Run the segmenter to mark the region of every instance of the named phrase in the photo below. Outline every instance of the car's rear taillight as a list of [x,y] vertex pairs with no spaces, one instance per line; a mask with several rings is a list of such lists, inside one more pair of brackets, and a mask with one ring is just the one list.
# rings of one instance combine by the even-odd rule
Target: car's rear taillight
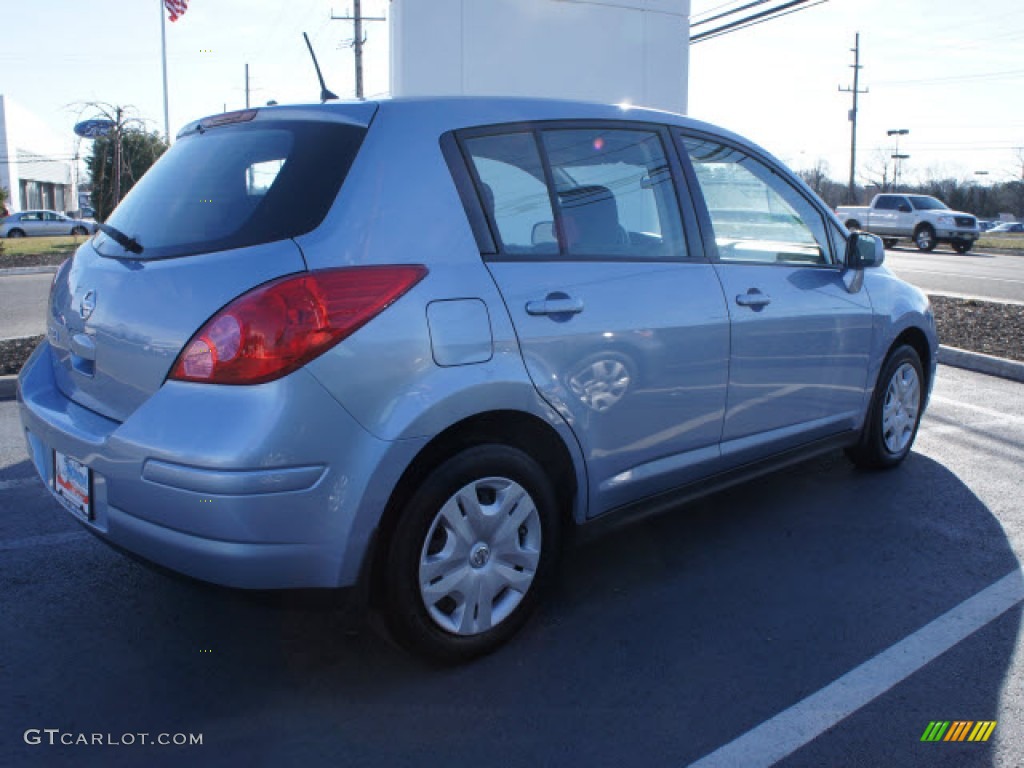
[[359,329],[404,294],[426,275],[427,269],[421,265],[396,265],[392,266],[344,268],[305,273],[280,279],[261,286],[237,298],[208,320],[183,349],[169,374],[169,379],[218,384],[258,384],[277,379],[301,367]]

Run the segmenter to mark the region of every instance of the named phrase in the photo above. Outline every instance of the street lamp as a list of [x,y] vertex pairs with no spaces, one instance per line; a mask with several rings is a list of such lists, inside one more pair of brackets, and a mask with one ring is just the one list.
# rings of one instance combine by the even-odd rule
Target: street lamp
[[909,154],[903,154],[895,153],[890,156],[895,160],[895,169],[894,173],[895,179],[895,191],[898,192],[902,166],[902,161],[910,158]]
[[891,157],[895,160],[894,179],[895,191],[898,192],[902,166],[901,161],[905,159],[909,159],[909,155],[899,154],[899,137],[909,134],[909,129],[892,129],[887,131],[887,135],[891,137],[895,136],[895,150]]

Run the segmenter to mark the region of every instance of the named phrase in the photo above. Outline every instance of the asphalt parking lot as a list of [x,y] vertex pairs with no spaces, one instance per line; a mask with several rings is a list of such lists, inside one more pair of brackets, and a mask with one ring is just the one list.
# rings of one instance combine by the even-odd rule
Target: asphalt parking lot
[[[701,765],[864,766],[1024,766],[1024,645],[1020,637],[1024,519],[1020,501],[1024,467],[1024,386],[943,366],[912,457],[897,471],[865,474],[835,453],[654,518],[584,538],[567,553],[559,585],[534,620],[508,647],[477,663],[456,669],[431,669],[379,640],[358,614],[329,600],[222,590],[158,573],[123,557],[82,532],[33,477],[20,438],[14,402],[0,402],[0,578],[5,618],[0,624],[0,765],[210,765],[685,766],[705,758]],[[997,721],[987,742],[921,742],[931,721]],[[141,745],[141,734],[202,734],[201,746]],[[60,744],[61,736],[95,735],[120,744]],[[41,743],[25,743],[30,730]]]

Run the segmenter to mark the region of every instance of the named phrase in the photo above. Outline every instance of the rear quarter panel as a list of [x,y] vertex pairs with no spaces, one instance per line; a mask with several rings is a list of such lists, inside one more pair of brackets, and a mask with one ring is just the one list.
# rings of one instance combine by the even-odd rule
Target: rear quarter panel
[[[306,367],[369,433],[388,441],[430,438],[468,417],[491,411],[518,411],[540,418],[556,429],[575,460],[580,492],[578,518],[585,506],[585,471],[575,437],[560,416],[541,399],[528,376],[507,309],[483,261],[439,143],[440,135],[451,128],[450,119],[427,105],[382,105],[331,212],[318,229],[297,239],[310,269],[379,264],[425,264],[430,272],[417,286],[352,336]],[[484,303],[488,327],[479,329],[479,335],[489,336],[492,352],[487,359],[460,365],[439,365],[428,322],[428,306],[433,302],[472,299]]]

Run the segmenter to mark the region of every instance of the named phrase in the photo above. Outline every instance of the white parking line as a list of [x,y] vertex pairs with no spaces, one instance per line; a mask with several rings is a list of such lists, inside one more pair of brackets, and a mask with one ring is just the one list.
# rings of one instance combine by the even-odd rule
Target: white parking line
[[1017,284],[1024,283],[1024,280],[1009,278],[981,276],[975,274],[937,271],[933,269],[918,269],[905,267],[901,267],[893,265],[892,268],[896,273],[903,272],[926,274],[943,277],[960,277],[985,281],[1010,283]]
[[932,394],[929,401],[950,405],[957,408],[965,408],[990,417],[1000,422],[1013,421],[1024,422],[1024,416],[1019,416],[1014,414],[996,410],[955,399]]
[[690,768],[732,768],[737,765],[752,768],[771,766],[810,742],[845,718],[886,692],[969,636],[1024,600],[1024,575],[1019,568],[902,640],[791,707],[692,764]]

